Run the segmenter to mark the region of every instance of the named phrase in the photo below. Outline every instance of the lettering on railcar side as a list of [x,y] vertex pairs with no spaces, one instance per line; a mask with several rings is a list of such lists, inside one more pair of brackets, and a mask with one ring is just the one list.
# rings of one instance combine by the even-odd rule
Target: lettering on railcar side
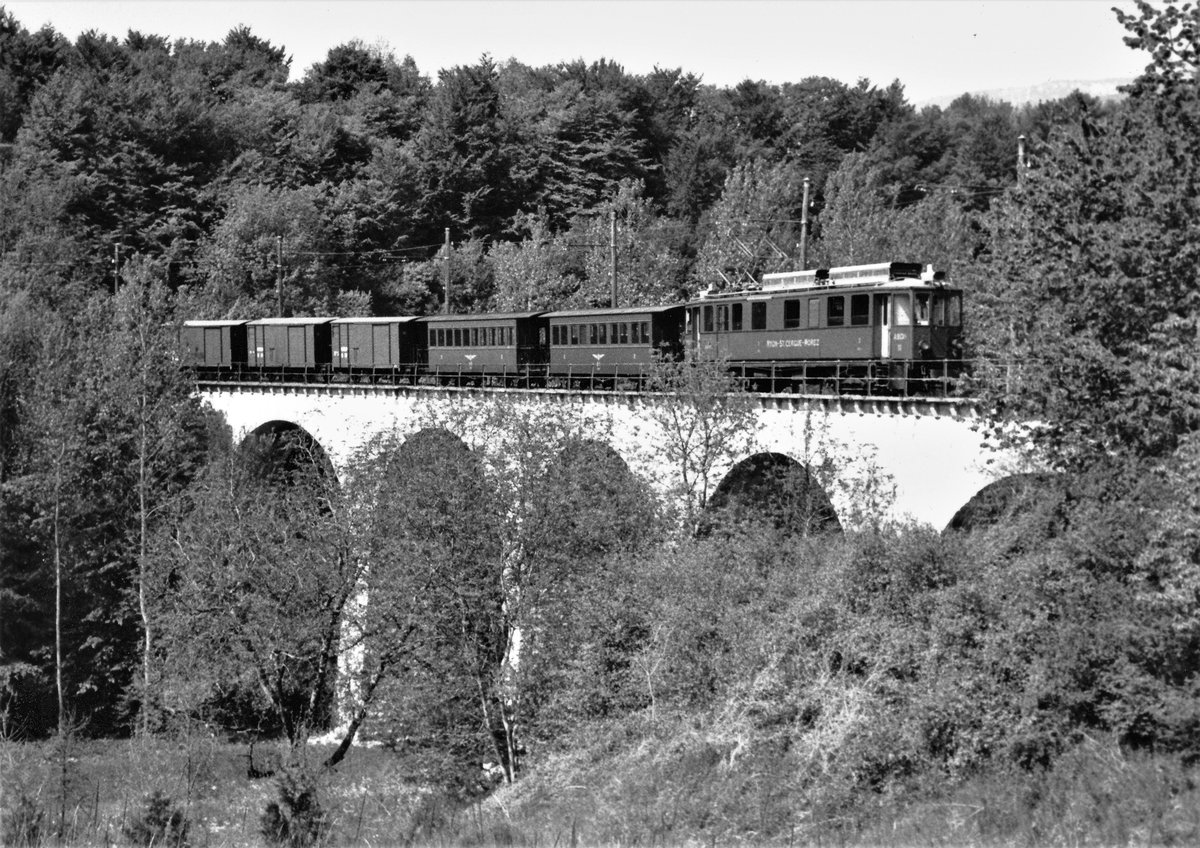
[[765,347],[769,349],[788,348],[819,348],[820,344],[820,338],[803,338],[799,339],[791,338],[785,339],[769,339],[765,340]]

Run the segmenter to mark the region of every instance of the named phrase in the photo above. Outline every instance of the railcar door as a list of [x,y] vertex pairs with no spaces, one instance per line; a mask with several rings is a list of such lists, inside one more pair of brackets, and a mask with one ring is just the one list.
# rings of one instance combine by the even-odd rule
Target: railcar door
[[888,294],[877,294],[876,299],[876,314],[878,318],[879,346],[879,358],[884,359],[891,357],[891,328],[892,296]]

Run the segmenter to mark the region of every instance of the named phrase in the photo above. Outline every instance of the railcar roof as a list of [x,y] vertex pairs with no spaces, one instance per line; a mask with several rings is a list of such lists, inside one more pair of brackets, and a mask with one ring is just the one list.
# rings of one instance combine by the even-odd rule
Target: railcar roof
[[183,322],[183,326],[190,327],[218,327],[239,326],[248,323],[246,319],[206,319],[204,320],[189,320]]
[[329,317],[296,317],[292,318],[265,318],[246,322],[251,325],[261,326],[266,325],[291,326],[305,326],[329,323],[334,319]]
[[476,314],[443,314],[427,316],[419,320],[432,323],[483,321],[506,320],[512,320],[536,317],[543,315],[541,311],[531,312],[486,313]]
[[786,296],[809,296],[898,289],[923,289],[933,291],[941,291],[961,292],[960,288],[947,285],[945,281],[924,281],[918,278],[903,278],[894,280],[874,282],[851,282],[817,285],[807,285],[790,288],[778,288],[764,289],[760,288],[727,290],[718,291],[706,296],[702,295],[688,304],[699,305],[721,300],[766,300]]
[[676,309],[682,308],[685,304],[673,304],[665,306],[626,307],[611,309],[585,309],[565,310],[546,313],[544,317],[553,319],[565,318],[615,316],[641,314],[660,314]]
[[332,319],[332,323],[337,324],[375,324],[398,323],[405,323],[420,320],[421,316],[376,316],[372,317],[349,317]]

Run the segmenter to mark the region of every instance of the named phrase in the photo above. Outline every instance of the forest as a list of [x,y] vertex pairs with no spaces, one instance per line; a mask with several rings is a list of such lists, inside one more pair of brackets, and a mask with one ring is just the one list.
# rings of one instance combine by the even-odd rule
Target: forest
[[[1147,68],[1111,103],[1080,95],[1024,107],[964,95],[945,108],[909,105],[902,85],[817,78],[716,88],[683,68],[633,75],[607,59],[535,67],[490,59],[429,74],[383,47],[344,43],[295,79],[284,47],[239,27],[218,43],[90,32],[71,42],[49,28],[31,32],[0,6],[0,840],[5,844],[696,844],[1181,844],[1200,840],[1200,148],[1200,9],[1142,1],[1116,14]],[[390,434],[354,459],[353,486],[338,485],[319,446],[295,434],[237,443],[176,365],[176,327],[182,319],[275,316],[280,285],[285,315],[424,315],[443,308],[446,262],[454,312],[606,305],[613,231],[621,305],[678,303],[726,280],[797,268],[802,241],[809,268],[905,259],[935,264],[965,290],[970,393],[999,438],[1041,469],[967,532],[896,523],[877,502],[887,485],[863,489],[861,519],[842,527],[813,493],[829,469],[780,474],[769,489],[719,501],[706,476],[721,453],[746,456],[755,438],[747,400],[713,362],[662,363],[655,386],[678,401],[647,421],[681,470],[671,499],[616,460],[571,414],[502,402],[470,424],[486,441],[450,439],[476,411],[431,401],[420,432]],[[353,681],[337,671],[348,644],[359,659]]]

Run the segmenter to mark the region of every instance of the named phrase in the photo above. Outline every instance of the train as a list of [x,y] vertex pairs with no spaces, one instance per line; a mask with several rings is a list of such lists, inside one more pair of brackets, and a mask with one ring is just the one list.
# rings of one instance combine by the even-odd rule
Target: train
[[646,387],[660,359],[705,358],[721,362],[745,388],[758,392],[912,395],[949,394],[963,372],[962,345],[963,292],[949,285],[945,274],[921,263],[885,263],[769,274],[742,288],[709,289],[691,302],[657,306],[425,316],[187,320],[181,328],[181,361],[203,382],[283,382],[634,390]]

